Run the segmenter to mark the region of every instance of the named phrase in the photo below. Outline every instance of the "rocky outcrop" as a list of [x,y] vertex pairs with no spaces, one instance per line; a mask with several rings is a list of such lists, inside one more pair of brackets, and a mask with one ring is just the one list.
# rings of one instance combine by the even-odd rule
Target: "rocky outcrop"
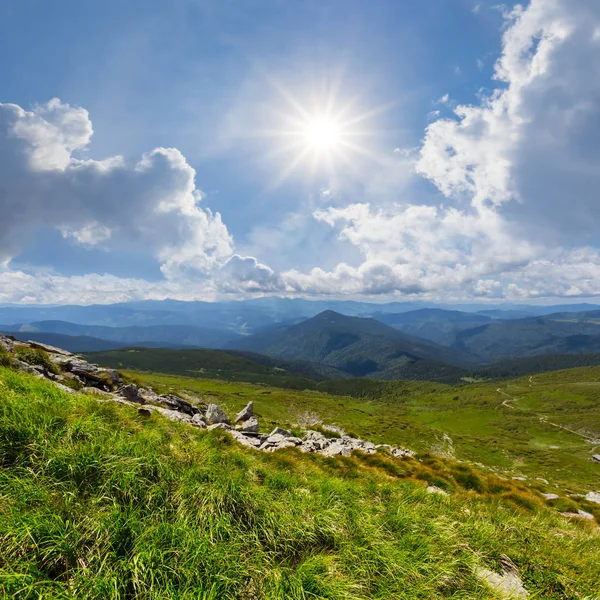
[[[40,378],[45,378],[69,393],[79,393],[96,396],[100,401],[124,404],[137,409],[139,417],[148,418],[155,412],[175,422],[181,422],[193,427],[211,430],[225,430],[244,446],[267,452],[296,447],[302,452],[319,453],[329,457],[338,456],[349,456],[356,450],[369,454],[385,449],[397,458],[413,455],[412,451],[385,444],[378,445],[346,435],[341,428],[333,426],[322,427],[334,433],[336,437],[328,437],[321,432],[309,430],[299,437],[280,427],[276,427],[268,434],[261,434],[259,421],[254,412],[254,405],[251,401],[234,417],[235,429],[231,424],[231,419],[223,409],[214,403],[205,404],[200,401],[180,396],[172,393],[159,395],[151,389],[122,381],[118,371],[91,364],[68,352],[45,344],[19,342],[9,337],[0,335],[0,348],[12,355],[12,363],[16,368]],[[52,371],[42,364],[29,364],[18,359],[14,351],[15,345],[26,346],[43,351],[54,366]]]

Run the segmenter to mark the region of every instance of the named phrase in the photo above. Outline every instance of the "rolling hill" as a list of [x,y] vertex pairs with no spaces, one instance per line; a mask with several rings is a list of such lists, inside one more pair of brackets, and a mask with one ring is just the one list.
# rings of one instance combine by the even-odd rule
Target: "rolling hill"
[[432,379],[449,376],[462,372],[462,368],[473,365],[474,361],[463,352],[443,347],[428,341],[411,337],[376,320],[356,317],[348,317],[332,311],[327,311],[299,324],[267,331],[247,337],[235,343],[232,347],[293,360],[301,360],[331,366],[355,377],[372,377],[382,379]]
[[[491,323],[459,332],[451,346],[455,349],[475,355],[485,362],[489,363],[505,358],[522,358],[545,354],[594,354],[600,352],[600,324],[588,321],[581,321],[572,316],[570,320],[556,320],[549,317],[541,317]],[[574,316],[579,313],[569,313]]]
[[480,314],[434,308],[426,308],[402,313],[391,313],[375,314],[374,317],[381,322],[407,334],[429,340],[441,345],[451,345],[460,331],[487,324],[493,321],[491,317]]
[[285,360],[243,351],[223,351],[208,349],[196,349],[178,350],[143,348],[123,348],[115,350],[86,353],[85,358],[91,362],[118,369],[132,369],[149,372],[161,372],[201,378],[266,384],[293,389],[316,389],[317,382],[332,379],[342,379],[348,376],[343,372],[331,367],[300,361]]

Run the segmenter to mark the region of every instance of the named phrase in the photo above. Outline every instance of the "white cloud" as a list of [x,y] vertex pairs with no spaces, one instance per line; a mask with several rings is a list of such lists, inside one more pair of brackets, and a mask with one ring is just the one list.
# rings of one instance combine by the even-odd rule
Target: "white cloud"
[[18,253],[30,233],[41,226],[57,227],[64,235],[88,246],[100,243],[114,250],[133,242],[157,257],[166,276],[173,277],[182,272],[196,271],[206,273],[232,255],[233,241],[219,215],[200,205],[202,195],[195,185],[195,172],[177,149],[158,148],[146,154],[137,162],[129,163],[119,156],[96,160],[77,158],[76,153],[86,149],[92,134],[92,127],[87,111],[64,104],[55,99],[28,112],[13,104],[0,104],[0,179],[2,183],[1,204],[4,217],[0,223],[0,259],[5,260]]
[[[433,182],[446,198],[447,205],[432,206],[405,202],[384,206],[374,202],[316,211],[315,217],[337,229],[340,237],[360,248],[365,261],[358,265],[341,264],[329,273],[317,268],[308,274],[290,273],[295,288],[332,293],[339,288],[355,293],[392,292],[434,294],[444,290],[459,290],[475,296],[541,297],[552,296],[596,296],[600,294],[600,270],[597,249],[581,246],[596,241],[600,217],[597,191],[600,186],[600,45],[596,42],[600,16],[600,3],[592,0],[533,0],[526,9],[519,7],[507,15],[508,23],[503,39],[503,52],[496,65],[497,89],[477,105],[458,105],[453,119],[438,119],[428,127],[415,169]],[[447,104],[450,97],[446,94],[437,102]]]

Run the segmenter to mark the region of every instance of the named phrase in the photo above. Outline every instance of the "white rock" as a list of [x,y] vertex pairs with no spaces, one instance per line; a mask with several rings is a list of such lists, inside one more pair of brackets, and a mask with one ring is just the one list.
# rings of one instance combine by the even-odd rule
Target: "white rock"
[[254,405],[252,401],[250,401],[243,410],[239,412],[235,419],[235,423],[248,421],[250,419],[254,417]]
[[548,500],[554,500],[559,498],[560,497],[556,494],[552,493],[542,493],[543,497]]
[[444,490],[436,486],[431,485],[426,488],[427,492],[431,494],[436,494],[444,496],[448,496],[449,494]]
[[596,492],[588,492],[585,496],[586,500],[593,503],[600,504],[600,493]]

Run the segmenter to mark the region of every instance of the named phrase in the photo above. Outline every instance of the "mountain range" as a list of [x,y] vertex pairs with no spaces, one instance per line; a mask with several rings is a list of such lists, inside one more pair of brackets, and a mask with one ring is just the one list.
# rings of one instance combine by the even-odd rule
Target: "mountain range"
[[[512,305],[482,309],[478,306],[449,308],[415,306],[411,303],[372,304],[356,302],[268,298],[242,302],[205,303],[201,302],[153,301],[104,306],[0,307],[0,330],[23,340],[33,340],[62,347],[75,352],[111,351],[123,347],[167,348],[185,350],[200,348],[252,353],[248,359],[258,363],[270,360],[289,361],[287,372],[296,375],[298,362],[314,366],[299,375],[310,379],[356,377],[387,379],[430,379],[459,378],[469,373],[520,373],[529,364],[537,372],[550,365],[554,368],[576,364],[596,364],[600,353],[600,308],[594,305],[539,307]],[[314,315],[310,313],[324,305],[331,305],[346,310],[348,315],[329,309]],[[77,318],[78,322],[54,318],[30,320],[26,317],[45,316]],[[287,369],[274,364],[270,368]]]

